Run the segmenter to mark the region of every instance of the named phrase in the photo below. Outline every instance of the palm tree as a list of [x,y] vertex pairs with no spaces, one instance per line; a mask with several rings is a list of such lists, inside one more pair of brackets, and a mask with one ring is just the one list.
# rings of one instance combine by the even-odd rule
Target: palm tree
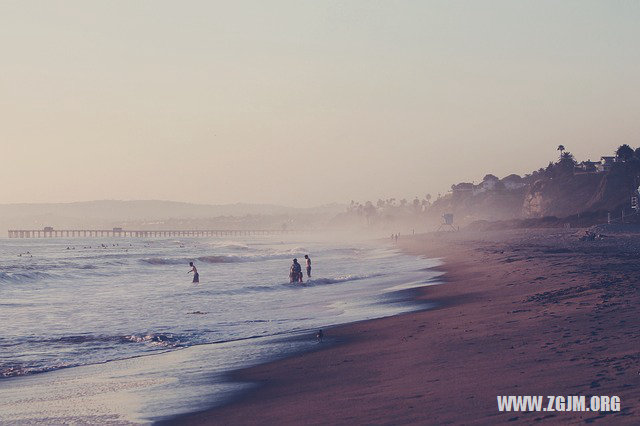
[[413,206],[416,211],[419,210],[420,210],[420,201],[418,197],[416,196],[413,201]]
[[560,150],[560,158],[562,158],[562,154],[565,149],[566,148],[562,145],[559,145],[557,149],[559,152]]

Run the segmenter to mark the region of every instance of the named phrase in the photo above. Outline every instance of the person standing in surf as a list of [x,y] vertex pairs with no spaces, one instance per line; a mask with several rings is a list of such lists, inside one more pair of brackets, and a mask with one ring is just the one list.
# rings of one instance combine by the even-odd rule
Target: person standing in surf
[[290,281],[291,283],[296,282],[303,282],[301,266],[298,262],[296,257],[295,259],[294,257],[290,270]]
[[199,283],[199,275],[197,269],[193,263],[194,262],[190,262],[189,264],[191,267],[192,269],[187,273],[192,273],[193,271],[193,283]]
[[311,276],[311,260],[309,256],[310,255],[305,255],[304,257],[306,261],[306,270],[308,278],[312,277]]

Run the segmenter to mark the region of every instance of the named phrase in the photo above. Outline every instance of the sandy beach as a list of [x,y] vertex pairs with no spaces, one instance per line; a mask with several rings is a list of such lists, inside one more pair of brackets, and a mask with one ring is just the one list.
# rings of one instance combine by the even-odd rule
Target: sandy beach
[[[640,339],[639,312],[640,244],[636,235],[612,234],[595,241],[580,241],[577,230],[538,229],[477,233],[464,232],[401,238],[399,245],[408,252],[444,259],[444,284],[420,289],[417,297],[438,304],[435,309],[327,329],[327,337],[339,343],[314,352],[235,372],[234,380],[259,383],[256,389],[228,405],[172,420],[181,424],[436,424],[450,423],[479,424],[517,422],[575,423],[590,422],[637,424],[640,418],[639,361]],[[586,395],[618,395],[622,402],[618,413],[558,412],[498,412],[496,395]]]

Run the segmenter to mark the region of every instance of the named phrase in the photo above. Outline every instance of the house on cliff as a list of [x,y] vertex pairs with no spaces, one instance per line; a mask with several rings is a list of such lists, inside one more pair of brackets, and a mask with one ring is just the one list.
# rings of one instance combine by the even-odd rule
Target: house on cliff
[[459,194],[466,193],[470,192],[474,190],[474,184],[472,183],[462,182],[464,183],[455,184],[451,186],[452,193],[455,194]]
[[599,167],[602,163],[600,162],[596,162],[589,160],[581,162],[574,167],[574,174],[581,174],[596,173],[600,172]]
[[511,190],[518,189],[524,187],[526,183],[525,182],[522,177],[516,174],[512,174],[503,178],[501,181],[504,185],[506,189]]
[[613,165],[617,160],[618,159],[614,156],[602,156],[600,162],[597,166],[598,171],[601,172],[609,172],[611,169]]

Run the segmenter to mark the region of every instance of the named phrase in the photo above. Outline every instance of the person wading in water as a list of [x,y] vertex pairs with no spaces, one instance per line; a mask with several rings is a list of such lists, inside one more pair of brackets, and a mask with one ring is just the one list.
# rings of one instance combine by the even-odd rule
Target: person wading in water
[[311,260],[309,256],[310,255],[305,255],[306,265],[306,270],[308,278],[310,278],[311,274]]
[[199,283],[199,275],[197,269],[193,263],[194,262],[190,262],[189,264],[191,267],[192,269],[187,273],[192,273],[193,271],[193,283]]
[[303,282],[301,265],[298,263],[297,258],[294,258],[290,270],[290,281],[291,283],[296,282]]

